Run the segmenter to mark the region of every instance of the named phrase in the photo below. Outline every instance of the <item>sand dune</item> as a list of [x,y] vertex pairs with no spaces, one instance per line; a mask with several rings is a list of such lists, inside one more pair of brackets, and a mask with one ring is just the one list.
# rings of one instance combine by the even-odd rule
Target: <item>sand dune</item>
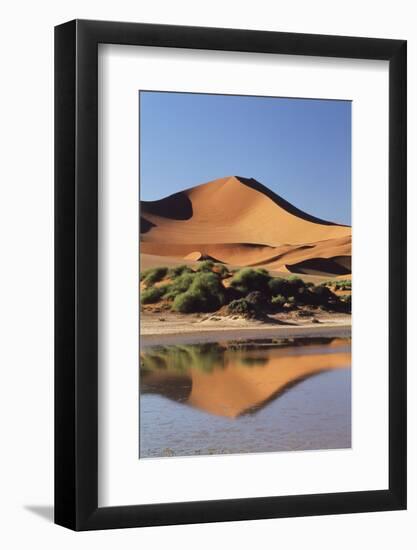
[[343,275],[350,273],[351,247],[351,227],[321,220],[299,210],[255,180],[232,176],[212,181],[183,191],[157,201],[141,203],[141,253],[194,261],[208,258],[232,265],[258,266],[295,273]]

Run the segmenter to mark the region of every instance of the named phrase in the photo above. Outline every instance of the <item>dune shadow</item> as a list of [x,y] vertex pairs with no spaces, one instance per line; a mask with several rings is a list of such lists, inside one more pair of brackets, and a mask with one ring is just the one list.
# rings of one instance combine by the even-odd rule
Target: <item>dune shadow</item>
[[320,257],[307,259],[290,265],[286,265],[287,269],[292,273],[305,274],[324,276],[339,276],[351,274],[350,258],[346,256],[339,256],[341,257],[329,258],[322,258]]
[[328,225],[346,227],[345,225],[321,219],[308,214],[293,205],[253,178],[246,178],[239,176],[235,176],[239,181],[245,185],[265,195],[282,208],[291,214],[301,218],[302,219],[309,222],[324,225]]
[[141,201],[140,204],[141,210],[146,216],[146,213],[155,215],[161,217],[177,220],[182,220],[182,221],[190,219],[193,215],[193,207],[191,201],[185,192],[178,192],[167,197],[154,201]]

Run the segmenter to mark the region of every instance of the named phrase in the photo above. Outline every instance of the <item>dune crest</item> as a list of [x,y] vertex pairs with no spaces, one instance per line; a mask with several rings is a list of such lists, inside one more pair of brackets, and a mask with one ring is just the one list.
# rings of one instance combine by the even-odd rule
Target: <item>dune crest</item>
[[219,179],[190,188],[158,201],[141,202],[141,252],[149,254],[179,258],[211,258],[224,263],[241,266],[263,266],[269,269],[303,273],[324,273],[342,275],[350,273],[351,242],[351,227],[316,218],[298,209],[255,180],[232,176]]

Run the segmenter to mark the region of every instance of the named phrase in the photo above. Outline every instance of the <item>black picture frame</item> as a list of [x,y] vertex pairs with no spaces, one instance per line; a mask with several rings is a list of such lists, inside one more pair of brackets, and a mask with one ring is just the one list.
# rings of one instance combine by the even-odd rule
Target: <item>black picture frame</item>
[[[79,20],[74,20],[55,27],[55,509],[55,523],[76,530],[86,530],[270,518],[406,509],[406,40],[396,40],[241,30]],[[97,348],[98,320],[98,45],[103,43],[328,57],[385,60],[389,61],[389,489],[328,494],[313,494],[113,507],[98,507],[98,352]]]

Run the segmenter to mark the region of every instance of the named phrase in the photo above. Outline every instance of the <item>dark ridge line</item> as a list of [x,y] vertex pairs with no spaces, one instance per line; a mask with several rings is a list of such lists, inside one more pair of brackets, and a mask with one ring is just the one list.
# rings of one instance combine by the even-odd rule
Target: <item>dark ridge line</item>
[[304,270],[311,270],[322,273],[326,273],[338,276],[351,274],[351,270],[336,261],[335,258],[343,258],[346,256],[338,256],[331,258],[323,258],[321,257],[311,258],[292,264],[285,264],[288,270],[293,273],[310,274],[308,271],[301,271]]
[[309,379],[330,371],[334,369],[331,368],[323,368],[322,370],[316,371],[312,373],[308,373],[297,378],[287,383],[281,388],[274,392],[267,398],[263,401],[244,410],[238,414],[236,418],[249,415],[253,415],[255,414],[277,399],[281,397],[289,391],[303,382]]
[[243,184],[264,194],[279,206],[288,212],[309,222],[324,225],[346,227],[350,227],[350,226],[321,219],[311,215],[299,209],[275,193],[267,187],[253,178],[246,178],[239,176],[233,176]]
[[140,234],[144,234],[150,231],[150,229],[151,229],[157,225],[153,223],[142,216],[140,216]]

